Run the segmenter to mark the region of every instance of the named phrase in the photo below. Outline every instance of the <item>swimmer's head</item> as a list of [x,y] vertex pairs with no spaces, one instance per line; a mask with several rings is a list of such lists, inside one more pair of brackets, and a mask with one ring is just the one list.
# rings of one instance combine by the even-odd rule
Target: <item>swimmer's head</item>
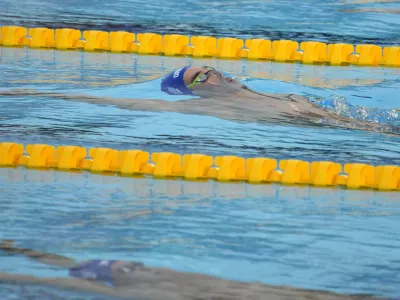
[[235,79],[225,76],[222,73],[211,67],[205,66],[201,67],[195,66],[185,66],[187,67],[180,68],[170,73],[163,78],[161,85],[161,90],[172,95],[196,95],[202,97],[217,97],[231,95],[240,90],[247,89],[247,87]]

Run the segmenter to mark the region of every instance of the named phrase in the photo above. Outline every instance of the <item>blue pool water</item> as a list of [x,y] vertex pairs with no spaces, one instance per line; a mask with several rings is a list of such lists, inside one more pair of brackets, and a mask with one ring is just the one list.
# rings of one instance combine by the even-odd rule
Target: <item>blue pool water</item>
[[[71,256],[80,260],[95,258],[138,260],[150,265],[214,275],[225,278],[350,293],[370,293],[385,297],[400,295],[399,224],[400,202],[398,193],[265,185],[202,183],[112,177],[95,175],[18,169],[0,169],[0,238],[15,239],[20,246]],[[115,107],[27,96],[23,97],[0,97],[0,141],[124,149],[217,155],[264,156],[280,159],[294,158],[311,161],[324,160],[400,165],[400,136],[332,128],[287,126],[250,123],[239,123],[207,116],[131,111]],[[134,97],[173,100],[155,90],[158,78],[170,70],[188,63],[213,65],[239,78],[255,90],[267,92],[300,94],[309,97],[332,99],[355,106],[351,113],[399,127],[399,116],[395,109],[400,107],[397,92],[400,88],[400,69],[387,68],[334,67],[242,61],[195,60],[181,58],[0,48],[0,90],[26,88],[117,97]],[[187,0],[181,7],[170,1],[143,3],[136,1],[69,1],[67,6],[57,1],[25,1],[18,3],[6,0],[0,13],[1,24],[36,25],[102,29],[240,36],[260,36],[268,38],[315,39],[332,42],[373,43],[384,45],[399,43],[399,19],[397,14],[349,12],[343,10],[373,7],[399,9],[399,3],[365,3],[329,1],[296,3],[296,11],[291,1],[245,1],[241,3],[222,1],[195,2]],[[40,287],[0,285],[0,299],[107,299],[101,297]],[[16,256],[0,255],[0,272],[20,273],[41,276],[67,276],[65,271]]]

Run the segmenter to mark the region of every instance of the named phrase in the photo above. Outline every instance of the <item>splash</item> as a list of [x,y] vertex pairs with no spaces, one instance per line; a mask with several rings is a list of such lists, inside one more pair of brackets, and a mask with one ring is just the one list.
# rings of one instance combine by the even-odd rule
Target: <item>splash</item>
[[310,100],[323,108],[332,111],[341,116],[361,121],[384,125],[400,126],[400,109],[394,109],[372,108],[364,106],[353,105],[347,102],[345,97],[334,95],[330,97],[322,100]]

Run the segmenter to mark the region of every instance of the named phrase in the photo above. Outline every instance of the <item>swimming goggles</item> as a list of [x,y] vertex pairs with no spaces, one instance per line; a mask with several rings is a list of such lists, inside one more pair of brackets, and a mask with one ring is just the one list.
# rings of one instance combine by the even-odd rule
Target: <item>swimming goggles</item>
[[201,84],[207,81],[209,77],[213,73],[217,71],[215,68],[209,66],[205,66],[203,67],[207,70],[205,73],[201,73],[197,76],[196,77],[192,83],[187,86],[187,88],[189,88],[195,85]]

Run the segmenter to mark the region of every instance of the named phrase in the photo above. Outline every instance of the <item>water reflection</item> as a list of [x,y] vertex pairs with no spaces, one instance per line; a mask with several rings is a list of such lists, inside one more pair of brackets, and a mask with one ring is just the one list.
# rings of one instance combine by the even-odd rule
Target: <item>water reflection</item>
[[342,87],[375,85],[400,75],[400,71],[395,68],[389,68],[373,67],[369,68],[351,67],[335,67],[310,65],[249,61],[239,61],[208,59],[197,59],[178,57],[149,56],[132,54],[94,53],[75,51],[40,50],[20,48],[0,48],[0,62],[7,75],[4,79],[8,85],[70,85],[91,87],[114,86],[142,82],[159,78],[169,71],[187,64],[202,65],[210,65],[240,78],[246,78],[250,77],[295,83],[314,87],[335,89]]
[[[379,208],[383,205],[398,206],[400,202],[397,192],[378,192],[371,190],[348,190],[337,188],[321,188],[305,186],[286,186],[274,184],[223,183],[214,181],[198,182],[179,180],[154,180],[150,178],[137,178],[96,175],[85,172],[71,172],[36,170],[20,168],[0,168],[0,180],[5,184],[9,183],[21,188],[22,195],[24,186],[29,185],[33,188],[46,194],[54,190],[63,200],[75,205],[82,203],[93,207],[97,207],[95,217],[111,222],[143,217],[151,215],[170,215],[187,206],[210,207],[218,203],[242,201],[251,201],[260,202],[261,206],[265,206],[265,201],[269,201],[290,207],[295,208],[297,214],[373,214],[395,215],[399,213],[399,207],[392,211],[381,212]],[[98,221],[97,219],[77,218],[73,226],[78,226]],[[85,188],[83,199],[78,198],[79,193],[70,193],[74,187],[78,189]],[[120,203],[136,209],[129,211],[121,211]],[[367,208],[372,211],[363,211]],[[59,201],[56,197],[53,201]]]

